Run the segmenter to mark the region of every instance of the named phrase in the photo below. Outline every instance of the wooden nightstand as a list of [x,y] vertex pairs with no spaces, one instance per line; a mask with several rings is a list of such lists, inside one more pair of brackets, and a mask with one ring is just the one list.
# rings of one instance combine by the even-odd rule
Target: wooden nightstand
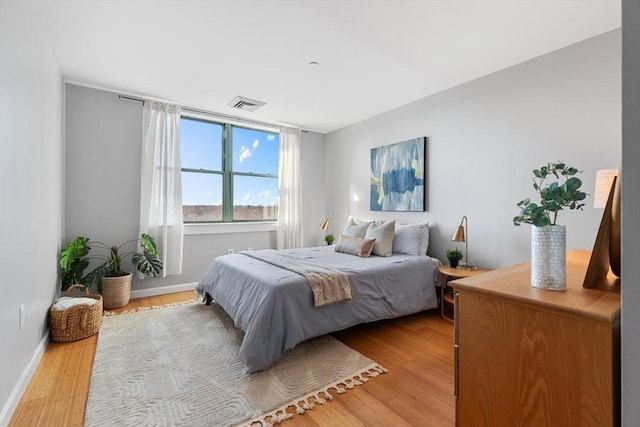
[[489,271],[484,269],[468,270],[453,268],[448,265],[444,265],[439,268],[440,278],[439,282],[440,286],[440,300],[441,314],[443,318],[453,323],[454,313],[454,303],[453,292],[447,285],[448,281],[458,279],[474,276]]

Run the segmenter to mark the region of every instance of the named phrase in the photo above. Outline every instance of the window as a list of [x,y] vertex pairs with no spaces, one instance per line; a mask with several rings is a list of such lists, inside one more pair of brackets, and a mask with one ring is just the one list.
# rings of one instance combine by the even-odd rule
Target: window
[[279,134],[262,130],[252,129],[183,116],[181,120],[181,147],[183,210],[183,219],[185,223],[204,222],[262,221],[277,219],[278,203]]

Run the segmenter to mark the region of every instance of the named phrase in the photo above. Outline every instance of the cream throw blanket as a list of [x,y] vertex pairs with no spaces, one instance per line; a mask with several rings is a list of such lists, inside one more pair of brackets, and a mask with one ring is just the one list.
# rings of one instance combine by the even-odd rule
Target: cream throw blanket
[[244,251],[240,253],[296,273],[302,275],[308,281],[314,296],[314,306],[319,307],[351,299],[351,290],[347,275],[339,270],[323,264],[304,259],[288,257],[280,254],[276,250],[268,249],[269,250],[254,251],[248,252]]

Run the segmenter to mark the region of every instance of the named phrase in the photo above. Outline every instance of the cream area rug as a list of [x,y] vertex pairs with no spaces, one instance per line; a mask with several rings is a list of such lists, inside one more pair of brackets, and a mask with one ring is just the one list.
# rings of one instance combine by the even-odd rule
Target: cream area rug
[[99,334],[85,419],[85,426],[198,426],[273,425],[333,398],[331,393],[342,393],[387,370],[328,335],[304,342],[288,352],[273,368],[249,375],[238,354],[243,334],[218,304],[190,303],[105,317]]

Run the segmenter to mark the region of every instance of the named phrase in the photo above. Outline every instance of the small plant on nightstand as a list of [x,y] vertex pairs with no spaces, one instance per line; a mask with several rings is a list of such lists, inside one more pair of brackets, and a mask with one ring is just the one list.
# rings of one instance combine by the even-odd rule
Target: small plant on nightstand
[[446,251],[446,256],[449,261],[449,263],[452,268],[456,268],[459,262],[463,257],[462,253],[459,249],[455,248],[457,249],[450,249]]
[[331,234],[329,234],[325,236],[325,240],[327,244],[329,246],[333,244],[334,240],[335,240],[333,235]]

